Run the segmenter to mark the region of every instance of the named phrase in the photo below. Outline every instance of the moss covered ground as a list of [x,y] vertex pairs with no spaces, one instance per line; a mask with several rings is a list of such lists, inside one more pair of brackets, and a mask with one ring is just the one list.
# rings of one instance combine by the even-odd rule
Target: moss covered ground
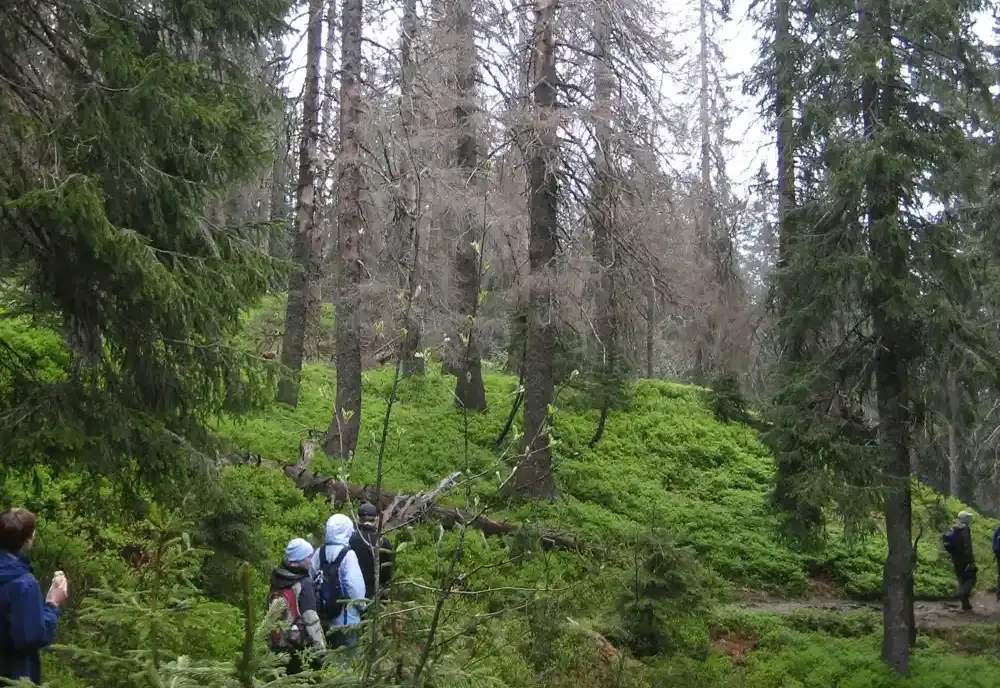
[[[510,506],[496,500],[497,482],[516,443],[516,429],[499,450],[493,448],[516,392],[516,378],[487,371],[488,412],[469,416],[468,436],[452,398],[453,379],[431,366],[426,376],[402,381],[390,423],[383,475],[386,488],[400,493],[425,490],[456,469],[473,477],[468,496],[460,489],[444,499],[460,506],[468,497],[496,517],[528,525],[521,537],[488,538],[470,530],[438,635],[444,651],[427,673],[434,686],[701,686],[723,688],[789,688],[797,686],[1000,686],[1000,646],[994,625],[972,623],[928,629],[915,653],[913,678],[892,679],[878,661],[879,621],[877,613],[804,610],[778,615],[745,608],[738,601],[751,593],[781,599],[805,599],[820,582],[828,594],[857,600],[878,597],[884,542],[877,532],[865,540],[846,540],[833,528],[821,550],[803,553],[778,537],[778,518],[766,507],[775,466],[752,428],[715,420],[707,389],[643,380],[631,387],[623,407],[613,412],[601,442],[588,447],[598,417],[584,391],[566,386],[555,403],[555,468],[561,500]],[[253,599],[263,599],[267,575],[290,536],[318,537],[331,508],[319,498],[308,499],[280,471],[249,465],[223,469],[211,501],[193,505],[191,532],[205,556],[193,578],[201,592],[178,610],[177,636],[161,639],[163,654],[183,653],[204,659],[232,656],[241,645],[243,620],[239,572],[252,563]],[[123,652],[146,641],[128,629],[137,611],[123,614],[119,630],[97,634],[75,611],[96,588],[141,589],[144,567],[129,552],[141,552],[149,534],[134,505],[117,502],[115,485],[69,471],[52,473],[41,456],[35,469],[4,471],[0,491],[8,503],[25,505],[43,515],[33,559],[41,579],[62,568],[72,581],[73,599],[60,631],[60,642]],[[399,667],[413,667],[432,614],[434,596],[460,536],[430,523],[394,533],[400,570],[391,593],[388,641]],[[231,446],[283,464],[296,460],[301,439],[328,426],[334,399],[335,376],[332,368],[311,364],[303,371],[301,400],[297,409],[274,405],[254,417],[218,423],[217,432]],[[919,487],[915,500],[915,527],[925,531],[920,544],[917,592],[925,600],[951,596],[953,580],[937,534],[962,506]],[[356,457],[346,465],[318,455],[314,469],[361,483],[372,483],[393,370],[386,368],[365,372],[362,435]],[[67,358],[57,338],[18,319],[7,319],[0,333],[45,375],[63,375]],[[132,684],[96,679],[61,653],[46,654],[46,680],[59,688]],[[586,553],[540,551],[531,535],[533,525],[561,531],[587,544]],[[982,593],[990,584],[989,524],[978,517],[974,523]]]
[[[486,663],[509,685],[527,685],[540,676],[524,639],[537,640],[530,616],[499,611],[519,607],[534,595],[547,595],[560,613],[615,640],[624,595],[635,569],[637,543],[647,536],[671,542],[671,548],[691,554],[699,569],[678,585],[697,587],[720,606],[751,591],[789,599],[807,595],[814,580],[835,586],[839,596],[863,599],[878,598],[885,544],[877,532],[863,540],[848,540],[833,530],[822,550],[801,553],[778,537],[778,520],[766,504],[775,466],[751,427],[718,422],[712,414],[708,390],[657,381],[640,381],[631,390],[626,407],[613,413],[602,440],[592,449],[588,445],[598,418],[582,394],[570,388],[561,390],[556,404],[554,453],[560,501],[492,509],[493,517],[541,525],[575,536],[589,545],[589,555],[566,553],[511,558],[517,544],[476,537],[467,546],[468,569],[475,570],[476,613],[498,613],[492,642],[507,659]],[[950,685],[953,678],[971,671],[977,678],[967,685],[1000,685],[998,666],[980,643],[970,659],[966,639],[934,638],[916,653],[915,678],[898,684],[884,672],[878,660],[878,617],[857,623],[849,617],[815,624],[797,614],[787,617],[702,611],[687,616],[681,608],[659,656],[630,674],[639,684],[668,685],[810,686]],[[486,375],[489,411],[470,416],[467,447],[462,416],[452,402],[453,379],[432,368],[426,376],[401,381],[391,419],[384,465],[385,488],[401,493],[427,489],[454,470],[476,475],[471,496],[486,505],[496,494],[497,477],[511,448],[494,449],[516,391],[517,379],[494,372]],[[257,417],[218,428],[236,446],[282,463],[295,461],[300,441],[312,430],[324,431],[330,418],[335,387],[334,371],[316,365],[305,368],[299,408],[275,407]],[[915,500],[915,529],[923,528],[916,582],[918,598],[950,598],[955,583],[937,531],[962,505],[919,487]],[[361,442],[355,459],[347,465],[319,457],[318,470],[362,483],[373,482],[385,408],[394,372],[386,368],[365,372]],[[399,556],[401,577],[430,587],[453,538],[428,525],[399,536],[408,542]],[[563,685],[584,666],[550,648],[549,670],[563,673],[546,684]],[[975,545],[982,568],[988,572],[990,527],[979,520]],[[730,658],[724,639],[730,627],[737,638],[749,634],[751,645]],[[297,533],[276,528],[272,540],[275,552],[285,538]],[[466,497],[459,492],[447,498],[458,504]],[[991,577],[983,574],[978,587],[986,589]],[[563,639],[567,629],[547,631]],[[575,654],[591,652],[569,643]]]
[[[885,542],[877,533],[869,538],[849,540],[832,531],[824,549],[803,554],[778,537],[778,520],[766,505],[775,464],[751,427],[717,422],[709,409],[708,390],[658,381],[640,381],[633,387],[627,408],[613,413],[603,438],[594,448],[588,447],[598,416],[573,389],[562,390],[556,405],[554,459],[561,500],[494,512],[498,517],[539,521],[608,551],[627,550],[638,533],[652,529],[669,532],[675,544],[687,547],[732,590],[747,589],[786,596],[806,595],[811,578],[834,582],[848,598],[878,598]],[[508,414],[517,383],[516,377],[487,373],[488,412],[470,415],[468,452],[464,441],[463,416],[452,405],[452,378],[433,369],[425,376],[400,381],[384,459],[385,488],[398,492],[426,490],[454,470],[481,476],[473,485],[474,494],[485,500],[495,494],[496,476],[512,449],[507,442],[498,452],[493,447]],[[334,403],[335,377],[331,368],[313,365],[304,369],[299,408],[277,406],[260,415],[218,428],[238,447],[282,463],[295,462],[300,442],[309,432],[326,430]],[[954,578],[935,527],[943,527],[963,505],[920,487],[915,498],[915,529],[923,529],[916,580],[918,599],[946,598],[953,594]],[[361,439],[355,460],[345,465],[321,457],[317,462],[320,472],[340,475],[353,482],[374,483],[385,406],[392,384],[392,368],[365,372]],[[977,555],[983,566],[992,559],[990,544],[991,523],[975,524]],[[980,586],[988,586],[990,576],[981,576]]]

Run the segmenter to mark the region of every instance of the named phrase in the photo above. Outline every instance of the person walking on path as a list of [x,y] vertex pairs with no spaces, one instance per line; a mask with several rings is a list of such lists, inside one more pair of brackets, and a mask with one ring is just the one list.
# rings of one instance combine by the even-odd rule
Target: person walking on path
[[358,512],[358,528],[352,536],[350,543],[351,549],[355,552],[364,579],[367,596],[373,597],[375,592],[375,546],[379,547],[379,562],[380,574],[378,578],[379,589],[384,592],[392,578],[394,563],[394,553],[392,545],[388,538],[384,536],[377,538],[378,532],[378,511],[374,505],[366,502],[361,505]]
[[68,583],[63,573],[57,571],[47,595],[43,598],[40,586],[25,555],[35,541],[36,516],[26,509],[9,509],[0,513],[0,677],[14,681],[25,679],[41,685],[41,663],[40,650],[52,643],[60,614],[60,605],[68,598]]
[[961,600],[963,610],[968,611],[972,609],[970,597],[976,581],[977,573],[974,557],[970,524],[971,516],[969,512],[963,511],[958,514],[958,523],[943,537],[945,549],[951,556],[958,584],[958,595]]
[[354,647],[357,643],[366,590],[365,584],[356,553],[349,546],[355,527],[350,518],[343,514],[335,514],[327,520],[325,543],[313,557],[310,567],[310,574],[318,592],[320,617],[327,629],[329,647]]
[[997,601],[1000,601],[1000,524],[993,530],[992,547],[994,555],[994,560],[997,570],[997,580],[996,597]]
[[[309,648],[321,653],[327,649],[318,614],[315,590],[310,576],[309,567],[315,550],[307,540],[296,538],[289,542],[285,549],[285,563],[275,568],[271,575],[268,608],[278,600],[285,600],[285,610],[282,616],[283,628],[271,633],[271,651],[290,654],[287,675],[299,674],[303,667],[303,652]],[[318,656],[312,664],[314,669],[318,669],[322,660]]]

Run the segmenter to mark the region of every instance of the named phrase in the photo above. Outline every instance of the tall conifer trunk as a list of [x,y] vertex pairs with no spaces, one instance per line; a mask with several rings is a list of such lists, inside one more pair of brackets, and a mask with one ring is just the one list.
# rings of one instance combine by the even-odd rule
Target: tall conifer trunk
[[958,433],[960,421],[960,402],[958,381],[954,371],[948,370],[946,380],[948,404],[948,422],[947,426],[948,446],[949,494],[954,497],[959,498],[961,478],[961,448]]
[[305,81],[303,89],[302,124],[299,157],[299,175],[297,193],[295,252],[296,268],[289,286],[285,317],[285,330],[280,361],[292,374],[280,380],[277,393],[278,401],[293,406],[297,405],[299,386],[298,378],[303,364],[306,333],[310,312],[315,309],[312,302],[320,278],[322,251],[322,237],[316,218],[316,168],[319,135],[320,59],[322,51],[322,20],[323,0],[310,0]]
[[358,129],[361,119],[361,87],[363,12],[363,0],[343,0],[340,103],[340,143],[338,161],[338,235],[340,265],[337,277],[337,298],[335,306],[336,352],[336,403],[326,445],[326,453],[331,456],[348,457],[355,451],[361,419],[361,380],[360,287],[361,275],[360,242],[362,221],[361,192],[363,183]]
[[868,167],[865,187],[868,209],[869,246],[873,265],[870,309],[875,343],[875,380],[879,422],[880,449],[883,460],[884,510],[888,551],[883,571],[883,633],[882,658],[897,674],[908,674],[913,618],[913,549],[911,531],[910,457],[909,453],[911,418],[909,398],[910,350],[912,334],[909,330],[902,286],[909,277],[908,242],[900,225],[900,183],[886,161],[888,139],[895,127],[899,126],[895,91],[898,65],[894,59],[884,56],[893,53],[890,0],[866,0],[860,7],[859,36],[875,63],[870,65],[862,82],[861,96],[865,137],[870,142],[880,142]]
[[[778,223],[778,256],[777,265],[779,269],[787,267],[789,242],[791,238],[791,213],[795,205],[795,156],[793,144],[794,128],[794,113],[793,66],[790,53],[791,41],[790,8],[791,0],[776,0],[775,15],[776,90],[775,107],[778,126],[777,149]],[[783,301],[779,294],[777,301],[779,318],[782,313]]]
[[478,310],[480,287],[480,270],[482,234],[471,205],[480,202],[476,197],[483,191],[479,182],[478,153],[474,117],[476,106],[476,53],[471,0],[451,0],[456,43],[456,68],[457,101],[455,111],[458,133],[455,152],[457,165],[466,184],[467,198],[458,217],[458,232],[454,263],[456,309],[461,318],[460,330],[469,340],[459,342],[460,359],[457,367],[455,397],[459,406],[472,410],[485,410],[487,405],[482,370],[481,359],[474,320]]
[[602,373],[599,386],[601,411],[597,429],[591,441],[591,447],[600,440],[615,392],[615,388],[620,382],[616,377],[617,354],[615,282],[613,215],[614,208],[612,163],[613,157],[612,103],[615,81],[609,54],[609,20],[606,6],[601,3],[594,19],[594,82],[596,147],[594,169],[594,176],[590,214],[593,231],[593,257],[597,269],[596,328],[602,352]]
[[[321,253],[320,260],[321,270],[329,270],[331,254],[335,239],[337,216],[330,183],[335,163],[335,149],[339,124],[339,115],[335,118],[333,90],[337,72],[336,57],[336,47],[334,38],[337,19],[337,4],[339,0],[325,0],[327,4],[325,19],[327,34],[324,49],[325,56],[323,81],[321,94],[322,102],[320,115],[321,129],[317,169],[319,177],[317,181],[317,222],[321,236]],[[310,324],[318,322],[322,293],[317,283],[314,299],[315,313],[310,316]]]
[[[403,328],[399,353],[402,363],[402,375],[407,376],[424,373],[425,368],[424,359],[418,355],[421,339],[420,312],[415,304],[416,290],[420,284],[421,274],[419,243],[420,239],[417,223],[418,181],[416,177],[421,171],[412,163],[412,151],[405,149],[400,162],[400,187],[396,210],[395,244],[400,248],[394,268],[402,271],[401,288],[406,291],[410,305],[409,315],[402,324]],[[416,0],[404,0],[400,42],[400,99],[401,121],[405,142],[413,142],[416,128],[414,85],[416,63],[413,53],[416,36],[419,27]]]
[[536,0],[533,40],[533,135],[529,144],[529,299],[527,319],[527,348],[525,366],[524,422],[525,428],[525,452],[510,487],[520,495],[552,498],[556,495],[549,444],[549,406],[553,400],[555,328],[554,285],[556,262],[559,189],[555,167],[558,163],[556,112],[556,75],[553,27],[556,10],[556,0]]
[[[697,222],[699,262],[703,267],[707,267],[706,276],[711,287],[720,288],[715,282],[715,271],[711,269],[714,259],[714,210],[711,170],[711,134],[708,17],[707,0],[699,0],[699,113],[698,118],[700,145],[699,156],[699,180]],[[697,316],[701,321],[697,329],[696,355],[694,378],[700,384],[708,384],[714,350],[714,318],[709,308]]]

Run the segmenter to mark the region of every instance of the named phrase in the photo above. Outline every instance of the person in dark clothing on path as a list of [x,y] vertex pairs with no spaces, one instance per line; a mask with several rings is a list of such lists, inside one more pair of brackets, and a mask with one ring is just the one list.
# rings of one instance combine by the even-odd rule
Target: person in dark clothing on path
[[36,515],[24,509],[10,509],[0,513],[0,677],[14,681],[27,679],[36,684],[41,684],[41,665],[40,650],[52,643],[60,613],[59,606],[68,598],[68,584],[62,572],[56,572],[47,596],[43,598],[39,584],[24,554],[34,543]]
[[[355,552],[365,581],[366,590],[369,596],[373,596],[375,588],[375,557],[374,546],[376,541],[378,512],[375,506],[369,503],[364,503],[359,507],[358,518],[358,526],[350,542],[351,549]],[[381,572],[379,578],[379,586],[382,591],[386,589],[392,577],[394,564],[394,553],[392,545],[388,538],[384,536],[379,541],[380,551],[379,555]]]
[[958,523],[943,537],[945,549],[951,556],[958,584],[958,595],[961,600],[963,610],[967,611],[972,609],[970,599],[977,577],[977,569],[975,564],[970,526],[971,514],[965,511],[958,513]]
[[996,595],[997,601],[1000,601],[1000,525],[998,525],[993,532],[992,546],[995,564],[997,568],[997,582]]
[[[289,541],[285,551],[286,562],[274,569],[271,576],[268,608],[277,600],[284,599],[286,603],[286,610],[283,615],[284,629],[274,631],[271,636],[271,649],[275,652],[291,654],[287,670],[288,676],[302,672],[302,651],[308,648],[321,652],[326,651],[326,644],[318,613],[315,591],[310,577],[309,566],[314,553],[312,545],[304,539],[297,538]],[[317,657],[313,664],[313,670],[321,666],[321,657]]]

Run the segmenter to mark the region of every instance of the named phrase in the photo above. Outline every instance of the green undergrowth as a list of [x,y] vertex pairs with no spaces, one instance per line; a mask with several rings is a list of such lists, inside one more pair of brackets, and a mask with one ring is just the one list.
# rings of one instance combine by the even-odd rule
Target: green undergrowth
[[[806,595],[811,577],[834,582],[849,596],[863,599],[879,596],[886,542],[877,533],[864,540],[848,540],[833,528],[822,551],[802,553],[780,539],[775,516],[766,505],[775,465],[752,428],[736,423],[720,423],[713,417],[708,390],[646,379],[631,387],[626,409],[613,412],[602,440],[592,449],[588,445],[598,418],[580,391],[564,388],[556,401],[554,462],[561,499],[555,503],[492,509],[495,516],[540,523],[578,538],[592,550],[628,551],[637,535],[653,528],[670,534],[675,544],[692,550],[703,565],[736,588],[749,588],[787,596]],[[464,443],[463,416],[453,407],[453,379],[432,366],[425,376],[401,380],[392,414],[384,462],[384,485],[394,492],[414,492],[430,488],[457,469],[475,476],[471,492],[486,504],[495,496],[498,478],[509,470],[504,460],[513,453],[514,432],[497,451],[493,446],[505,422],[516,387],[516,377],[486,373],[488,412],[469,414],[469,448]],[[335,374],[329,367],[314,365],[304,368],[298,408],[277,405],[255,417],[221,424],[218,431],[240,448],[282,463],[295,461],[300,443],[310,432],[327,430],[335,393]],[[940,532],[961,506],[919,486],[915,495],[915,532],[922,529],[916,583],[918,598],[945,598],[953,593],[954,578],[940,543]],[[373,483],[385,408],[392,384],[392,368],[365,372],[362,429],[356,458],[347,465],[318,454],[315,469],[361,483]],[[977,554],[984,563],[990,559],[989,526],[975,525]],[[465,495],[450,494],[445,500],[460,505]]]
[[730,647],[745,648],[746,652],[732,659],[733,672],[715,682],[706,683],[712,687],[768,688],[943,688],[959,685],[986,688],[1000,685],[996,677],[1000,664],[997,660],[996,626],[979,625],[952,628],[945,631],[931,629],[930,634],[922,636],[913,652],[910,678],[895,678],[879,659],[881,635],[880,614],[871,610],[844,611],[822,610],[799,610],[783,615],[752,612],[729,607],[718,610],[712,620],[714,638],[726,638]]
[[[595,448],[588,447],[599,416],[585,390],[564,386],[554,404],[554,464],[561,499],[553,503],[503,504],[495,493],[518,443],[517,425],[498,450],[495,446],[516,392],[517,378],[486,370],[488,412],[469,414],[467,444],[463,416],[453,405],[454,379],[430,364],[427,375],[401,380],[391,418],[384,467],[385,488],[401,494],[427,490],[455,470],[473,476],[468,497],[473,507],[524,526],[517,535],[498,539],[470,529],[463,542],[459,572],[440,632],[452,661],[440,661],[432,685],[575,686],[583,685],[781,688],[796,686],[953,686],[966,673],[996,675],[996,650],[985,628],[934,632],[914,655],[915,678],[894,683],[878,661],[879,618],[871,614],[793,613],[784,618],[736,611],[719,605],[747,588],[782,597],[805,596],[816,579],[835,584],[846,595],[862,598],[878,595],[885,544],[877,532],[866,540],[847,540],[833,527],[820,551],[801,552],[778,536],[778,519],[767,506],[775,465],[751,427],[716,420],[709,390],[659,381],[641,381],[630,387]],[[248,562],[257,619],[269,572],[290,537],[305,536],[319,544],[330,507],[319,497],[307,498],[284,474],[265,467],[246,465],[223,469],[206,493],[179,498],[200,557],[194,579],[199,591],[181,621],[177,648],[204,659],[230,656],[241,644],[241,575]],[[76,614],[80,601],[97,588],[128,590],[140,584],[144,564],[133,555],[150,552],[142,505],[126,504],[107,479],[49,471],[41,460],[35,468],[3,472],[0,491],[6,503],[25,505],[42,515],[33,559],[41,580],[62,568],[72,581],[74,596],[60,629],[60,643],[116,650],[142,638],[96,635]],[[387,606],[405,631],[398,639],[385,629],[402,666],[413,666],[421,635],[430,624],[435,595],[461,537],[433,522],[395,531],[399,570]],[[255,416],[218,422],[216,430],[232,452],[246,451],[280,463],[295,462],[302,439],[328,428],[334,400],[336,378],[331,368],[314,364],[304,369],[298,408],[275,404]],[[915,493],[915,531],[922,531],[916,589],[920,597],[949,596],[955,583],[939,535],[962,506],[919,486]],[[394,370],[385,368],[364,373],[362,430],[356,458],[345,464],[317,453],[314,471],[372,484]],[[22,318],[0,320],[0,332],[45,379],[59,380],[69,361],[58,338]],[[542,552],[534,535],[539,528],[562,532],[584,544],[581,552]],[[74,665],[49,652],[45,666],[54,686],[111,685],[73,678]],[[974,521],[980,570],[988,569],[990,527]],[[746,650],[731,658],[718,640],[720,631],[746,640]],[[630,651],[608,659],[595,636]],[[447,503],[464,506],[467,495],[462,488],[444,497]]]

